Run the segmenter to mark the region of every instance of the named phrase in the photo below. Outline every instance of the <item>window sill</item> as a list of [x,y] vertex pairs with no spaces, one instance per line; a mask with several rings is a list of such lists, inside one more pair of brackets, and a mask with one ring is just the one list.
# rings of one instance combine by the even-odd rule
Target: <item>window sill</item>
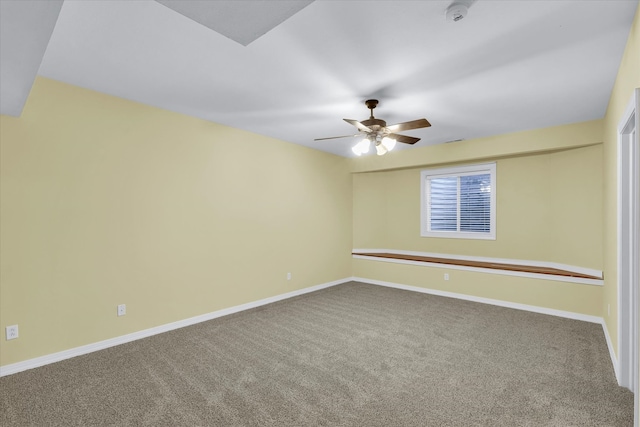
[[495,233],[474,233],[452,232],[440,232],[426,231],[421,233],[421,237],[430,238],[457,239],[487,240],[496,240]]

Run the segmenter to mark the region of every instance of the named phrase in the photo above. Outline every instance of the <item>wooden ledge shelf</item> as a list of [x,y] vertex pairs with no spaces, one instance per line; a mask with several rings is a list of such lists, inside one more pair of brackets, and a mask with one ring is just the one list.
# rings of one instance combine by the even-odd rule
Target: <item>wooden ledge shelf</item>
[[597,280],[599,281],[603,279],[602,277],[580,273],[573,271],[554,268],[526,265],[465,260],[440,257],[409,255],[411,254],[380,253],[358,252],[352,252],[352,255],[380,258],[419,262],[457,266],[478,268],[527,273],[540,274],[554,276],[570,277],[581,279]]

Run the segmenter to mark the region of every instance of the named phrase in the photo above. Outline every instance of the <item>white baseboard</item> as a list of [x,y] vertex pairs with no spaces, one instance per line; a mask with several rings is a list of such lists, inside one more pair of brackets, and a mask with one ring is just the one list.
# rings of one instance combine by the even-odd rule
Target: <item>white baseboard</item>
[[612,363],[616,379],[619,385],[621,384],[619,370],[619,363],[615,353],[609,333],[605,322],[603,318],[602,325],[607,345]]
[[480,297],[457,293],[437,290],[395,283],[376,280],[358,277],[354,277],[353,280],[365,283],[424,293],[470,301],[510,308],[561,317],[595,323],[602,324],[603,320],[601,317],[572,312],[553,309],[542,307]]
[[337,285],[354,280],[350,277],[290,292],[224,309],[174,322],[113,338],[51,354],[0,367],[0,377],[9,375],[23,371],[97,351],[180,328],[192,325],[242,311],[301,295]]
[[15,363],[0,367],[0,377],[9,375],[104,349],[169,331],[192,325],[242,311],[290,298],[352,281],[424,293],[511,308],[601,324],[603,328],[616,378],[619,383],[619,372],[618,363],[604,319],[600,317],[516,303],[436,290],[401,284],[358,277],[350,277],[286,293],[233,307],[232,307],[178,321],[114,338]]

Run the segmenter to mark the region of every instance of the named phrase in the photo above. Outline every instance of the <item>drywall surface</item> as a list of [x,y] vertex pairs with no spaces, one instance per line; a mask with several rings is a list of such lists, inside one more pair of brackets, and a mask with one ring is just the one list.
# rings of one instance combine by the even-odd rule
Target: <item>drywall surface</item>
[[[0,365],[6,365],[295,290],[351,276],[352,219],[351,178],[346,159],[318,151],[98,93],[38,77],[21,118],[0,116],[1,231],[0,327],[19,324],[19,339],[0,342]],[[126,303],[127,315],[116,317],[116,305]]]
[[[598,286],[495,274],[479,272],[447,269],[443,267],[436,267],[400,264],[362,259],[353,259],[353,271],[355,277],[419,287],[431,290],[447,292],[538,307],[590,316],[600,317],[602,293],[602,286]],[[449,280],[444,280],[444,273],[449,274]]]
[[[403,162],[396,160],[378,164],[379,171],[356,172],[364,168],[359,159],[352,160],[353,180],[353,244],[356,249],[386,249],[469,256],[557,263],[598,270],[603,270],[603,188],[602,143],[598,141],[602,134],[602,120],[517,133],[479,140],[424,148],[432,153],[421,161],[417,157]],[[450,281],[443,281],[443,269],[354,259],[353,276],[423,287],[595,316],[602,316],[602,287],[581,284],[463,271],[452,272]],[[448,165],[485,163],[496,162],[496,240],[455,239],[426,237],[420,236],[421,170]],[[549,141],[556,141],[556,149],[549,145]],[[483,147],[485,151],[477,150],[476,143]]]
[[[617,128],[626,107],[635,89],[640,87],[640,6],[636,11],[635,19],[630,32],[625,50],[611,96],[604,121],[604,148],[603,152],[604,182],[604,256],[605,284],[603,302],[603,310],[605,322],[615,350],[618,351],[618,292],[617,287],[618,273],[617,258],[618,254],[617,245],[617,206],[618,202],[617,189],[618,184],[617,147]],[[610,314],[607,314],[607,306],[611,307]]]
[[602,270],[602,145],[592,146],[554,153],[508,158],[496,160],[496,240],[482,240],[420,237],[420,168],[357,174],[353,175],[354,205],[354,248],[381,248],[436,253],[551,262]]

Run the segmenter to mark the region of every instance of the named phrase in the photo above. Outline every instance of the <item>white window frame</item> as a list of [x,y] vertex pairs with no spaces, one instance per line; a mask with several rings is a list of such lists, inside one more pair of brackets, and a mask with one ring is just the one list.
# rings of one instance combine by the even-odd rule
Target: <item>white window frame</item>
[[[425,169],[421,171],[421,206],[420,210],[421,232],[421,237],[456,238],[467,239],[496,240],[496,238],[496,162],[444,168]],[[457,177],[468,175],[486,174],[490,173],[491,184],[490,207],[490,232],[486,233],[465,232],[455,231],[434,231],[430,230],[430,211],[428,205],[430,187],[427,184],[428,179],[446,177]],[[460,211],[458,206],[458,225],[460,220]]]

